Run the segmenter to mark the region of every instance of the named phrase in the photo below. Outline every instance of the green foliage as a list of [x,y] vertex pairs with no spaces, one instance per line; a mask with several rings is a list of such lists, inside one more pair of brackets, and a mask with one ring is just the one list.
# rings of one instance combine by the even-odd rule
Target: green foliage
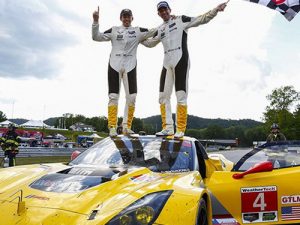
[[214,125],[210,125],[212,126],[208,126],[205,130],[203,136],[206,139],[224,139],[225,137],[225,132],[224,128],[220,127],[222,126]]
[[284,86],[273,90],[271,94],[269,95],[267,95],[267,99],[270,101],[270,105],[266,108],[273,109],[279,111],[284,110],[288,111],[293,104],[298,101],[299,101],[300,96],[299,92],[296,91],[293,86]]
[[0,122],[7,120],[7,118],[5,114],[1,111],[0,112]]
[[68,156],[56,156],[38,157],[28,157],[20,158],[17,154],[16,164],[17,166],[22,165],[36,164],[45,163],[67,163],[71,161],[70,158],[72,157]]
[[293,86],[285,86],[273,90],[271,94],[266,97],[270,102],[266,109],[264,113],[265,127],[266,130],[269,130],[271,124],[276,123],[280,125],[281,131],[285,135],[288,140],[300,139],[299,126],[300,126],[299,119],[299,105],[297,106],[295,111],[292,113],[292,106],[295,106],[299,102],[300,98],[300,93],[295,90]]
[[202,131],[198,129],[189,129],[186,131],[186,135],[189,136],[199,139],[204,139],[203,131]]

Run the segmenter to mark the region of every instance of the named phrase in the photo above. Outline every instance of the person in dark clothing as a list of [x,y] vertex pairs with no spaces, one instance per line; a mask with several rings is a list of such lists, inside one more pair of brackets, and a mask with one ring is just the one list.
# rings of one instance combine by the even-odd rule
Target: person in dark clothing
[[274,123],[273,123],[270,128],[271,132],[268,136],[266,141],[269,142],[282,141],[286,141],[286,138],[284,134],[280,132],[280,128],[278,124]]
[[19,152],[18,147],[20,140],[20,138],[16,132],[16,128],[13,124],[9,124],[8,130],[3,136],[3,144],[1,145],[2,149],[4,152],[4,156],[9,158],[9,167],[11,167],[15,166],[16,158],[16,156],[18,153]]

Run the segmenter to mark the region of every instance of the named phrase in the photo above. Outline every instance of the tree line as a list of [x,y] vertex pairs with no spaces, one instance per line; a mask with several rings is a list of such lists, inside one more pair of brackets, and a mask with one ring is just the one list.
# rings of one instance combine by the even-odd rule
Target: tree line
[[[281,130],[289,140],[300,140],[300,103],[299,105],[300,95],[293,86],[284,86],[275,89],[268,95],[266,97],[269,103],[266,108],[263,114],[263,122],[260,122],[248,119],[242,120],[206,119],[191,115],[189,115],[188,119],[186,135],[201,139],[234,139],[238,138],[242,146],[248,146],[252,145],[253,141],[264,141],[269,133],[270,127],[273,123],[279,124]],[[83,115],[64,114],[68,116],[47,119],[49,120],[43,121],[48,124],[56,127],[69,129],[71,125],[80,122],[94,127],[97,132],[108,132],[107,123],[107,118],[104,116],[87,118]],[[153,134],[161,129],[161,119],[159,115],[143,119],[139,118],[134,118],[132,128],[135,132],[144,131],[148,134]],[[5,114],[0,110],[0,122],[6,119]],[[118,124],[120,124],[122,120],[121,116],[118,120]]]

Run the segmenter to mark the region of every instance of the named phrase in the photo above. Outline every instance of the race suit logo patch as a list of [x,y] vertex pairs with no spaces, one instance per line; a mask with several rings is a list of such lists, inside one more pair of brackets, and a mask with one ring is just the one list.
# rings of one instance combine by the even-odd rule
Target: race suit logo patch
[[124,40],[123,35],[117,35],[117,40],[123,40],[123,38]]
[[176,24],[177,23],[172,23],[174,24],[170,24],[169,27],[170,28],[174,27]]
[[252,223],[271,222],[278,221],[278,214],[277,191],[277,186],[265,186],[263,187],[259,187],[241,188],[242,215],[243,223]]

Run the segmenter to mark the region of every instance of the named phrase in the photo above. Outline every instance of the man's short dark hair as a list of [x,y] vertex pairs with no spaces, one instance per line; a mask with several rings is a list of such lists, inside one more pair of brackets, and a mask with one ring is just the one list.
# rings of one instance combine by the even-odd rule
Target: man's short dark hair
[[129,9],[123,9],[120,14],[120,18],[125,15],[133,16],[132,11]]

